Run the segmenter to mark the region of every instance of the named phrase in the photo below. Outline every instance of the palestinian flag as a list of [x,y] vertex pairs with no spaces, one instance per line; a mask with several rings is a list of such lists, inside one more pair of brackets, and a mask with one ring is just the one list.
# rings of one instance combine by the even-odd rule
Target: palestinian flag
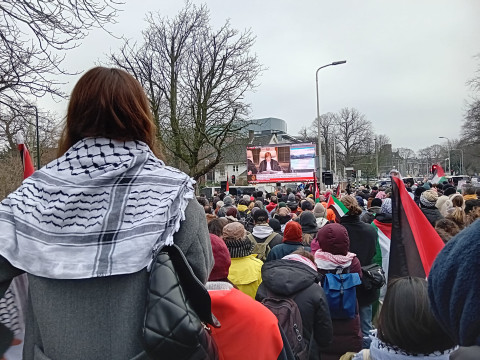
[[441,184],[445,181],[447,181],[444,171],[440,164],[436,164],[436,172],[432,180],[431,181],[432,184]]
[[33,164],[33,163],[28,150],[24,142],[23,136],[21,134],[17,134],[17,145],[20,152],[22,162],[24,170],[24,173],[23,178],[25,179],[31,175],[32,175],[35,170]]
[[348,210],[343,203],[339,200],[332,194],[330,194],[330,196],[328,200],[327,207],[328,209],[331,205],[332,206],[338,215],[339,217],[343,217],[348,211]]
[[392,181],[392,210],[393,216],[389,262],[389,280],[395,277],[412,276],[424,278],[428,277],[429,272],[437,255],[445,245],[435,230],[420,209],[409,195],[402,180],[398,177],[391,177]]
[[381,222],[376,219],[373,219],[372,226],[376,229],[378,237],[377,249],[377,253],[372,261],[382,266],[383,270],[384,270],[386,279],[388,280],[389,257],[390,251],[391,238],[392,230],[392,223],[387,223]]

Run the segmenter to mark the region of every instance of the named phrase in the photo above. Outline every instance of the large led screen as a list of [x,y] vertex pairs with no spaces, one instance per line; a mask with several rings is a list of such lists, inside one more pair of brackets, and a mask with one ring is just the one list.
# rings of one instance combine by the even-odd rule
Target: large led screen
[[314,180],[313,175],[315,168],[315,144],[307,143],[309,144],[290,144],[272,145],[257,147],[247,147],[247,178],[249,183],[297,182]]

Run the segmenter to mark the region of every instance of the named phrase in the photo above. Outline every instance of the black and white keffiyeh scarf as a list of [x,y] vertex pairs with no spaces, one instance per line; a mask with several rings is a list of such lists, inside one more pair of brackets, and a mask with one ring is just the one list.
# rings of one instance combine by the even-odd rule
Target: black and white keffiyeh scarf
[[137,141],[118,141],[102,138],[87,138],[76,143],[61,157],[53,161],[26,179],[20,187],[0,203],[0,254],[14,266],[34,275],[59,279],[77,279],[133,273],[146,267],[152,259],[152,250],[161,243],[173,243],[173,234],[179,229],[188,201],[194,197],[193,180],[183,172],[167,166],[153,154],[145,143]]
[[[377,336],[377,329],[371,332],[370,337],[372,341],[369,350],[369,356],[371,360],[449,360],[451,354],[456,348],[449,349],[444,351],[438,351],[428,354],[411,354],[395,346],[386,343],[380,340]],[[364,354],[365,350],[363,350],[354,356],[352,360],[360,360],[364,359]]]

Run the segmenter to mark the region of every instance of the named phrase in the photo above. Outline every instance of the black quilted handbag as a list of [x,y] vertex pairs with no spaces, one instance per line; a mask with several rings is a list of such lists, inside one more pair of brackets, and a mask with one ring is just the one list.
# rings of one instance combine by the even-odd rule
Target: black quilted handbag
[[218,353],[216,345],[210,331],[210,326],[219,327],[220,325],[211,312],[211,299],[206,289],[200,280],[196,277],[182,252],[175,244],[171,246],[163,246],[158,249],[153,261],[149,281],[149,285],[143,331],[146,352],[153,359],[203,360],[218,359]]
[[379,289],[384,285],[385,285],[386,281],[385,273],[383,269],[380,265],[373,263],[374,264],[367,265],[362,267],[362,282],[363,286],[366,290]]

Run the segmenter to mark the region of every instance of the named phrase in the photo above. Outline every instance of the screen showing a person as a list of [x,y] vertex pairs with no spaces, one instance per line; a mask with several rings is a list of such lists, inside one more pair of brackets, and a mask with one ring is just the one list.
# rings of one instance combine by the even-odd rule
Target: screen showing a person
[[247,147],[246,151],[247,159],[247,178],[250,183],[267,182],[308,181],[313,179],[313,173],[315,170],[315,144],[281,144],[274,146],[269,145],[267,146]]

